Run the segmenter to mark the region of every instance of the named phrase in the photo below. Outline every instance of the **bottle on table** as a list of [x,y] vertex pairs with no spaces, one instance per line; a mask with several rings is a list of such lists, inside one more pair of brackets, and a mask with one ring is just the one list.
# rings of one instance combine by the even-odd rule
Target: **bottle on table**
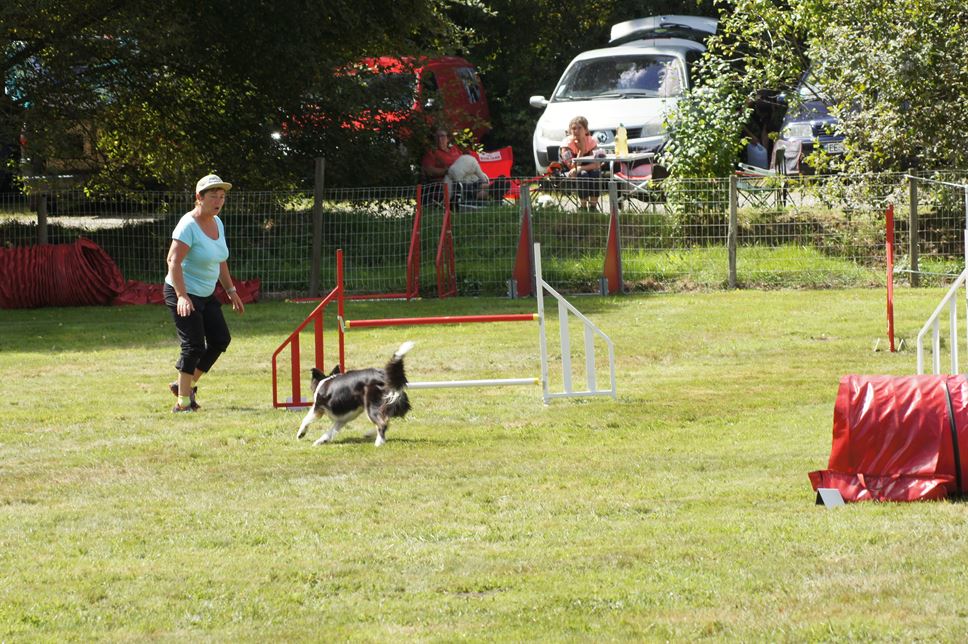
[[621,122],[616,132],[615,141],[615,156],[626,156],[629,154],[628,145],[627,130]]

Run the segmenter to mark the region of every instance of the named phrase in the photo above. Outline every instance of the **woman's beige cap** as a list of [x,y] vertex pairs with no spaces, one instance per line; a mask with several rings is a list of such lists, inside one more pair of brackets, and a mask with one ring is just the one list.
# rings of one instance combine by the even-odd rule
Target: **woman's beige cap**
[[232,188],[232,184],[224,181],[216,175],[211,174],[203,177],[197,182],[195,192],[197,194],[209,189],[218,188],[224,189],[226,192]]

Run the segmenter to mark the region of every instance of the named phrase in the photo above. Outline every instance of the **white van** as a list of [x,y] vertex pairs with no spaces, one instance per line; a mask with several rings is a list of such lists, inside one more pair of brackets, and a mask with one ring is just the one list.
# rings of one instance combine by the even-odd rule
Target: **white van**
[[666,141],[663,124],[666,112],[690,84],[689,69],[705,50],[702,40],[716,32],[717,19],[703,17],[668,15],[632,20],[612,26],[609,47],[580,53],[567,66],[550,99],[535,95],[530,98],[531,106],[544,109],[533,134],[533,151],[537,173],[544,173],[550,163],[558,160],[558,151],[571,119],[577,116],[586,116],[592,134],[603,148],[613,147],[615,133],[620,124],[626,127],[630,151],[655,151]]

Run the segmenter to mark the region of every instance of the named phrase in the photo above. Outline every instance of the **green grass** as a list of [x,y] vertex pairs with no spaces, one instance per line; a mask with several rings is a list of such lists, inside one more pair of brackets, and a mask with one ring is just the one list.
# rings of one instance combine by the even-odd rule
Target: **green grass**
[[[386,446],[374,448],[367,423],[357,419],[330,445],[316,448],[293,439],[302,415],[271,409],[269,356],[311,306],[277,303],[251,305],[243,318],[229,314],[234,344],[200,386],[201,413],[176,416],[169,413],[176,342],[167,311],[160,307],[0,310],[0,641],[120,640],[299,641],[608,641],[612,640],[857,641],[960,641],[968,626],[962,591],[968,581],[968,516],[962,503],[858,504],[831,511],[815,506],[806,472],[826,467],[838,379],[847,373],[912,373],[915,355],[871,350],[886,328],[883,289],[830,291],[708,292],[575,299],[574,304],[614,338],[616,345],[619,399],[558,400],[543,406],[538,388],[413,390],[414,412],[391,426]],[[380,364],[406,337],[417,342],[406,364],[412,380],[533,375],[538,371],[535,327],[525,324],[359,330],[348,335],[348,366]],[[440,301],[350,303],[351,319],[531,311],[535,302],[483,298]],[[897,328],[909,343],[942,294],[939,289],[897,290]],[[325,429],[321,422],[309,430],[313,440]]]

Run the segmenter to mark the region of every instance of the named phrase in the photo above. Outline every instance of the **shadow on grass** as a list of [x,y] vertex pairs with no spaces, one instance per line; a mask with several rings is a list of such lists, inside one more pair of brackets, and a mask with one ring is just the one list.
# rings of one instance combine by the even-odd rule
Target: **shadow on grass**
[[[0,314],[0,352],[36,353],[87,352],[105,349],[141,349],[154,346],[169,347],[174,360],[178,352],[178,343],[170,312],[159,304],[121,307],[64,307],[4,310]],[[347,304],[346,317],[350,320],[536,312],[535,298],[515,299],[495,298],[458,298],[404,302],[355,302]],[[267,302],[247,305],[244,316],[239,316],[223,305],[223,313],[234,338],[255,340],[261,338],[277,339],[280,344],[313,311],[313,305],[281,302]],[[569,296],[569,300],[586,315],[598,315],[625,304],[627,296]],[[325,325],[328,330],[336,327],[336,305],[326,309]],[[546,316],[554,317],[555,305],[551,298],[545,298]],[[649,297],[649,294],[635,294],[636,298]]]
[[[321,445],[315,446],[310,442],[306,444],[316,449],[324,449],[341,445],[348,445],[373,444],[376,436],[374,433],[351,436],[345,436],[339,435],[329,442]],[[386,438],[386,447],[394,443],[411,445],[440,445],[445,444],[449,441],[444,441],[424,438],[408,437],[397,435],[392,435],[392,431],[388,431]],[[303,438],[301,442],[307,440]]]

